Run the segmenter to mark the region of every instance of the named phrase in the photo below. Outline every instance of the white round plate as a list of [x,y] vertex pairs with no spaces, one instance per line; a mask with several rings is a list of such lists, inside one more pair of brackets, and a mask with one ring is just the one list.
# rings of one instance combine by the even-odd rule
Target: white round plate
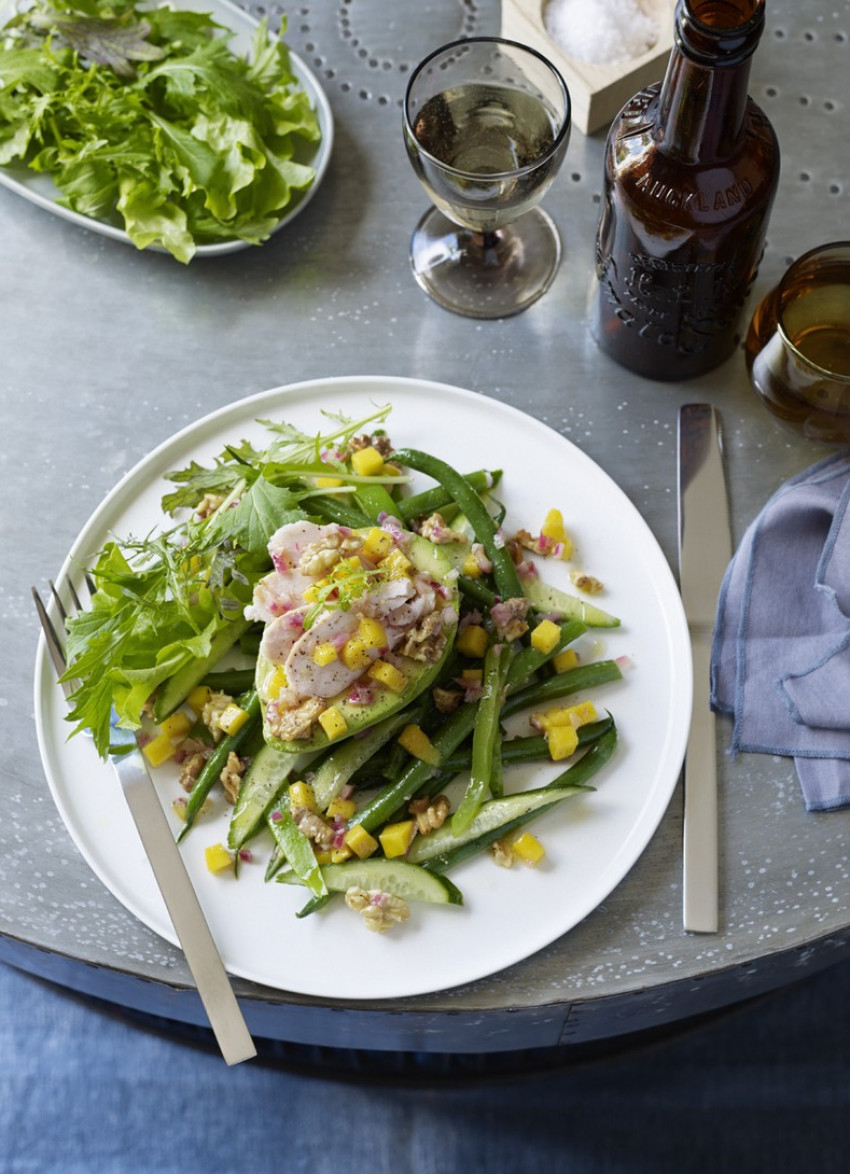
[[[305,151],[299,161],[315,169],[316,175],[309,189],[294,195],[290,204],[273,231],[273,236],[306,207],[325,175],[332,152],[334,132],[333,116],[328,100],[316,77],[300,57],[290,49],[290,62],[293,73],[309,97],[318,118],[321,134],[320,142],[310,151]],[[79,226],[117,241],[136,247],[127,233],[115,223],[94,219],[58,204],[56,200],[60,193],[49,175],[35,172],[21,163],[0,168],[0,184],[41,208]],[[182,0],[175,7],[207,13],[218,23],[234,33],[229,43],[233,52],[243,56],[249,54],[257,20],[228,0]],[[197,258],[218,256],[254,247],[244,240],[232,239],[198,246],[195,253]],[[13,4],[0,1],[0,28],[13,14]],[[166,251],[160,246],[151,246],[146,251],[162,253]]]
[[[622,626],[581,637],[593,658],[628,656],[631,663],[622,680],[593,691],[597,707],[611,710],[621,735],[616,755],[595,779],[596,791],[569,799],[532,826],[546,848],[546,861],[536,868],[501,869],[486,854],[453,870],[452,877],[464,894],[464,907],[414,906],[409,923],[383,935],[369,933],[341,901],[302,921],[294,917],[306,898],[299,887],[263,882],[270,840],[258,843],[255,861],[241,865],[238,878],[206,871],[204,848],[226,840],[227,810],[224,800],[187,835],[181,849],[227,968],[234,975],[298,994],[348,1000],[400,998],[431,992],[478,980],[529,957],[578,924],[621,882],[650,840],[665,812],[682,764],[691,705],[690,645],[680,597],[666,560],[643,519],[616,484],[580,450],[532,417],[475,393],[440,384],[390,377],[328,378],[271,390],[223,408],[172,437],[127,474],[86,524],[61,572],[74,578],[110,536],[145,535],[162,520],[159,501],[169,486],[162,477],[194,460],[208,465],[227,443],[268,438],[258,419],[285,420],[312,436],[331,427],[322,410],[358,420],[386,403],[394,405],[386,427],[395,447],[411,446],[438,454],[465,472],[484,467],[504,470],[498,496],[508,509],[505,528],[538,530],[549,507],[561,508],[576,544],[577,564],[606,584],[598,603],[621,618]],[[97,758],[88,737],[69,738],[64,702],[41,643],[36,664],[35,705],[41,754],[55,802],[79,850],[108,889],[141,921],[172,943],[175,937],[112,769]],[[508,790],[541,784],[560,768],[544,763],[507,776]],[[180,794],[173,767],[153,772],[163,805],[177,832],[171,803]],[[569,590],[568,565],[548,560],[546,576]]]

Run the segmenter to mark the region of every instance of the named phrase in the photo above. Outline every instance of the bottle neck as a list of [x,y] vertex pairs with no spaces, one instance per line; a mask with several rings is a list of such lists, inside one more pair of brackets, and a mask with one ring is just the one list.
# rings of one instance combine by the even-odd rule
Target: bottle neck
[[751,57],[758,44],[764,25],[764,0],[679,0],[676,11],[675,41],[659,97],[659,143],[667,151],[692,159],[720,158],[730,153],[742,132],[747,109]]

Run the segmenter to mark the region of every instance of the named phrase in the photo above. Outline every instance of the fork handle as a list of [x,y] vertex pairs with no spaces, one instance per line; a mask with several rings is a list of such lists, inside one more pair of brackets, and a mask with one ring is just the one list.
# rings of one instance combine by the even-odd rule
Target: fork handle
[[256,1056],[256,1050],[208,925],[165,816],[157,793],[143,765],[133,760],[139,758],[138,750],[114,760],[129,809],[138,831],[178,939],[182,948],[222,1054],[229,1066]]

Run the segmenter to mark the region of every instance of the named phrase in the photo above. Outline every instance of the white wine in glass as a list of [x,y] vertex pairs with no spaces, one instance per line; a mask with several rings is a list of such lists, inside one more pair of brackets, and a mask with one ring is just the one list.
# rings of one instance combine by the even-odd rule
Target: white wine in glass
[[424,60],[411,77],[404,104],[404,139],[413,169],[434,204],[418,224],[411,241],[411,264],[418,283],[440,304],[458,313],[481,318],[496,318],[518,313],[539,298],[555,277],[561,257],[560,239],[551,218],[537,206],[557,173],[567,149],[571,125],[569,91],[555,67],[533,49],[502,39],[473,38],[443,47]]

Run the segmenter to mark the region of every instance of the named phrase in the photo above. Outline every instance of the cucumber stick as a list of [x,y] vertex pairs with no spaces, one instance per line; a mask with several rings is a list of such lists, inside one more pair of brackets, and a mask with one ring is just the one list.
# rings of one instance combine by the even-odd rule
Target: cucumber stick
[[[410,862],[384,858],[372,858],[326,865],[321,868],[321,877],[330,893],[344,893],[353,886],[368,891],[385,892],[406,901],[458,905],[463,905],[462,894],[455,884],[446,877],[426,870]],[[300,883],[292,872],[278,875],[278,881],[282,883]]]
[[269,815],[267,823],[277,844],[299,881],[306,886],[316,899],[321,899],[327,896],[328,890],[314,852],[312,843],[296,824],[288,803],[285,799]]
[[154,701],[154,719],[159,722],[179,708],[196,686],[201,683],[211,670],[236,643],[252,624],[247,620],[233,620],[228,622],[212,637],[210,655],[199,659],[193,660],[164,682],[157,692]]
[[549,615],[558,614],[565,618],[578,619],[589,627],[596,628],[618,627],[621,623],[618,618],[589,602],[565,592],[538,578],[524,580],[524,592],[532,607],[539,613]]
[[237,800],[232,813],[228,833],[228,848],[237,852],[263,825],[265,816],[277,800],[283,788],[293,775],[303,770],[316,757],[315,753],[295,753],[283,752],[265,743],[253,758],[242,780]]
[[592,790],[587,783],[611,759],[617,744],[617,728],[612,724],[581,758],[545,787],[491,800],[484,804],[470,825],[459,835],[454,835],[450,822],[426,836],[415,838],[405,859],[438,871],[447,869],[484,850],[493,842],[511,833],[553,805],[578,792]]
[[500,838],[515,820],[529,816],[560,802],[571,795],[592,788],[578,787],[554,789],[543,788],[490,800],[484,803],[478,813],[462,832],[454,832],[452,823],[448,823],[424,836],[416,836],[405,858],[412,864],[422,864],[479,840],[493,832],[498,832],[494,839]]
[[315,770],[310,780],[318,809],[323,812],[333,799],[337,797],[356,771],[382,747],[410,720],[409,711],[405,710],[392,714],[357,738],[349,738],[325,756]]

